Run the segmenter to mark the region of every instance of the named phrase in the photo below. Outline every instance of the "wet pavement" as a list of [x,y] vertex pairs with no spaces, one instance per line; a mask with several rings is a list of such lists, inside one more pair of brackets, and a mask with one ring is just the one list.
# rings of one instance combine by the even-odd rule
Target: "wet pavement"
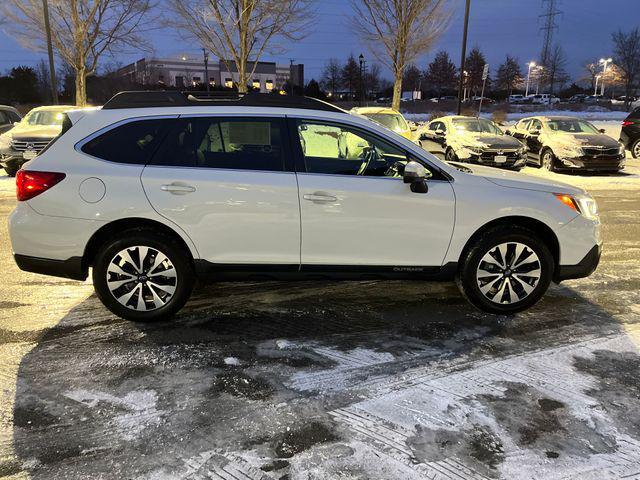
[[640,478],[640,196],[637,190],[612,189],[593,192],[600,203],[606,244],[601,266],[591,278],[555,285],[536,307],[514,317],[499,317],[475,311],[460,296],[454,285],[418,282],[276,283],[242,283],[200,287],[175,322],[147,325],[125,322],[108,313],[93,294],[91,285],[19,272],[11,257],[5,221],[15,202],[8,180],[0,179],[0,270],[3,274],[0,304],[0,477],[58,479],[138,478],[295,479]]

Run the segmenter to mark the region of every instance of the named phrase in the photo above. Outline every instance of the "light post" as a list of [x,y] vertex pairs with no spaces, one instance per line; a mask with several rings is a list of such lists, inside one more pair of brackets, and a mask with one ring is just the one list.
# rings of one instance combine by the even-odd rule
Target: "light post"
[[527,97],[529,92],[530,79],[531,69],[536,66],[536,63],[532,61],[528,63],[528,71],[527,75],[526,88],[525,97]]
[[536,75],[536,96],[539,92],[539,88],[540,84],[541,71],[545,68],[544,67],[540,65],[541,66],[537,66],[535,71],[537,72]]
[[364,55],[362,53],[359,55],[360,75],[360,105],[361,107],[364,99],[364,89],[363,74],[363,70],[365,59]]
[[210,85],[208,69],[208,63],[209,55],[205,48],[203,48],[203,53],[205,72],[206,92],[209,93],[210,91]]
[[607,69],[608,64],[612,62],[612,58],[606,58],[608,59],[601,58],[599,62],[599,63],[603,65],[602,78],[600,84],[601,82],[601,96],[604,96],[604,82],[605,76]]
[[595,78],[594,92],[594,96],[596,96],[597,95],[598,85],[599,80],[601,76],[602,75],[596,75]]

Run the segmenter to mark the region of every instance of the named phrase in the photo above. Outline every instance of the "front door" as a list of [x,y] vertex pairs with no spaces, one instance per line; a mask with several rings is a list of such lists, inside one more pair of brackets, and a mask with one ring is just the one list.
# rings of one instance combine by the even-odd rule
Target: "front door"
[[214,264],[280,265],[298,269],[300,260],[300,215],[296,177],[290,164],[290,150],[285,121],[281,118],[192,117],[179,119],[150,164],[144,168],[141,179],[147,196],[157,212],[176,224],[189,235],[198,250],[200,258]]
[[539,161],[539,156],[542,145],[539,138],[542,128],[542,123],[537,119],[533,119],[528,127],[528,131],[525,138],[526,138],[527,145],[529,152],[535,159]]
[[362,266],[399,267],[441,267],[453,232],[455,203],[452,186],[446,179],[434,177],[428,184],[428,193],[413,193],[400,175],[407,158],[406,151],[387,140],[360,129],[337,123],[307,120],[297,120],[292,130],[298,134],[298,142],[294,141],[294,148],[298,148],[298,177],[302,224],[302,244],[301,253],[302,269],[318,266]]

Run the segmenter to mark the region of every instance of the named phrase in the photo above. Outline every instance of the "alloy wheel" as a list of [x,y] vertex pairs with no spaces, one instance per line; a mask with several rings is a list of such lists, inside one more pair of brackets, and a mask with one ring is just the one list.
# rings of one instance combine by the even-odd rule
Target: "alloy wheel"
[[130,309],[138,311],[148,311],[155,310],[167,304],[173,297],[176,290],[178,277],[176,269],[168,256],[157,249],[146,246],[132,246],[119,251],[112,259],[107,267],[106,276],[107,286],[110,292],[119,303]]
[[543,167],[548,170],[551,171],[553,170],[553,154],[548,150],[544,152],[542,162]]
[[640,139],[638,142],[637,140],[633,147],[633,154],[634,158],[640,158]]
[[540,281],[542,272],[540,259],[532,249],[523,243],[515,242],[506,242],[493,247],[482,257],[478,266],[476,275],[477,285],[481,293],[492,302],[498,304],[511,304],[522,301],[532,293]]

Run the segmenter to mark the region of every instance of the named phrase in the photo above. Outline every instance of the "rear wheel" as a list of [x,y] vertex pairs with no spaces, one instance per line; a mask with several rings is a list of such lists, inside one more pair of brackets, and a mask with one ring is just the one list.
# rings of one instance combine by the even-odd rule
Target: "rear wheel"
[[535,304],[547,290],[553,274],[554,264],[553,258],[547,246],[530,230],[518,227],[498,227],[484,233],[472,247],[465,252],[457,279],[458,286],[463,294],[474,306],[491,313],[511,314],[524,310]]
[[637,139],[633,144],[631,148],[631,151],[633,158],[637,159],[640,158],[640,139]]
[[121,237],[109,241],[98,251],[93,270],[93,280],[95,291],[102,302],[110,311],[123,318],[135,321],[154,321],[168,319],[184,306],[190,295],[194,282],[194,274],[189,256],[174,239],[165,235],[147,230],[134,229],[123,232]]

